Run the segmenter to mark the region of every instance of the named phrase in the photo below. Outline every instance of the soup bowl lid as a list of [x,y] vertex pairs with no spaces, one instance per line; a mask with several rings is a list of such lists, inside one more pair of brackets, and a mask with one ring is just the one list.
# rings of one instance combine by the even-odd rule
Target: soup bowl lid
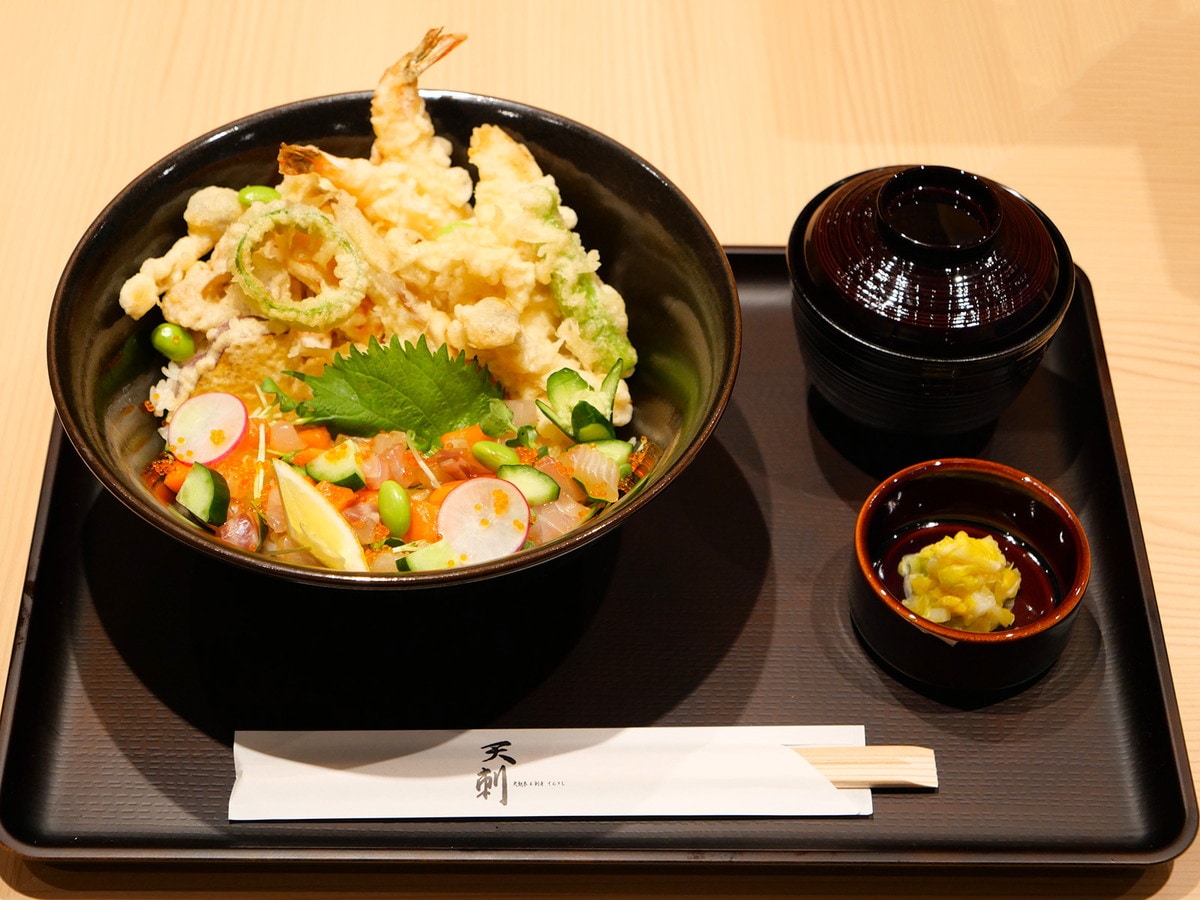
[[1053,224],[1026,199],[994,181],[944,165],[887,166],[860,173],[829,187],[811,201],[797,219],[789,241],[788,253],[794,282],[801,301],[835,327],[890,350],[915,355],[960,357],[1000,352],[1033,340],[1057,319],[1073,290],[1073,268],[1067,245]]

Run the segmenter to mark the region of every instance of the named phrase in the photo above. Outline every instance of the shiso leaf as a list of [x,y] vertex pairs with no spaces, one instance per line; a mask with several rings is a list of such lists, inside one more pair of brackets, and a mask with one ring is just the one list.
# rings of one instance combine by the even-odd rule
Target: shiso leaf
[[[352,345],[348,355],[338,357],[318,375],[287,372],[309,386],[313,398],[296,403],[295,413],[308,424],[321,424],[340,434],[368,437],[384,431],[405,431],[422,451],[436,446],[443,434],[478,423],[494,437],[511,429],[511,414],[503,403],[503,389],[484,367],[461,352],[452,358],[446,345],[431,351],[423,334],[414,346],[394,335],[385,346],[372,337],[365,352]],[[283,396],[276,384],[263,385],[265,391]]]

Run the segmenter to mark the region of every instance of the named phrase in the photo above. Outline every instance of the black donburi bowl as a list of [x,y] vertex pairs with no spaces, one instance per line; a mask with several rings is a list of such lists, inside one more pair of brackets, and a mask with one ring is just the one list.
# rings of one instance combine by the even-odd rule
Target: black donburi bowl
[[582,527],[552,543],[484,564],[428,573],[349,573],[294,565],[228,547],[182,520],[152,497],[139,476],[162,447],[155,420],[141,405],[163,362],[148,347],[153,315],[134,322],[118,305],[119,287],[147,257],[161,255],[184,231],[182,212],[192,192],[211,183],[232,187],[277,181],[276,155],[281,142],[314,144],[342,156],[366,156],[370,150],[369,91],[302,100],[240,119],[186,144],[139,175],[95,218],[70,257],[55,294],[48,328],[48,366],[53,398],[66,434],[97,479],[134,512],[186,545],[236,565],[292,580],[348,588],[426,587],[497,576],[555,558],[608,532],[658,495],[688,465],[715,428],[732,390],[740,352],[741,322],[735,283],[723,249],[695,207],[666,177],[629,150],[579,123],[519,103],[457,92],[422,92],[438,133],[452,140],[456,163],[462,165],[472,129],[482,123],[496,123],[528,146],[544,170],[556,178],[565,204],[577,211],[582,242],[600,253],[602,277],[624,294],[639,365],[630,385],[636,411],[628,432],[645,435],[663,450],[660,461],[636,490]]

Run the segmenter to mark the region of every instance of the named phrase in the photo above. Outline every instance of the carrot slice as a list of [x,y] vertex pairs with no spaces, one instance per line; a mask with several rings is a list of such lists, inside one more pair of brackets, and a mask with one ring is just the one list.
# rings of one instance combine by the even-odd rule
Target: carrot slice
[[305,426],[297,428],[297,434],[308,448],[327,449],[333,446],[332,435],[325,426]]
[[316,489],[321,494],[339,511],[343,510],[353,503],[355,499],[355,491],[349,488],[333,484],[329,482],[321,481],[316,483]]
[[290,459],[291,463],[298,467],[302,467],[320,455],[324,452],[322,448],[313,446],[308,446],[303,449],[295,452]]
[[426,501],[435,507],[439,507],[446,496],[453,488],[464,482],[464,479],[445,482],[431,492]]
[[492,440],[477,423],[461,429],[445,433],[441,441],[443,447],[456,446],[463,444],[469,446],[481,440]]
[[430,543],[436,542],[440,537],[437,528],[438,506],[427,500],[414,500],[411,504],[411,525],[403,537],[404,542],[426,541]]
[[174,493],[178,493],[191,468],[191,466],[178,460],[172,460],[164,473],[163,483]]

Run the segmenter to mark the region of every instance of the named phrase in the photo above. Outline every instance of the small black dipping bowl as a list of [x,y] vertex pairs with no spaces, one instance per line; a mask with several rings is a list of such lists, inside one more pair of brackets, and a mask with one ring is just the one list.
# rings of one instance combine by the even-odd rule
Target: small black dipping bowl
[[[878,485],[862,506],[856,523],[855,552],[864,583],[850,587],[850,615],[863,642],[888,666],[915,682],[943,693],[960,696],[995,694],[1016,689],[1036,679],[1054,664],[1066,644],[1090,577],[1090,548],[1083,527],[1069,506],[1049,487],[1029,475],[1002,464],[979,459],[949,458],[920,463],[898,472]],[[1013,610],[1017,617],[1012,628],[983,634],[963,631],[929,621],[904,606],[902,580],[896,571],[900,557],[961,528],[974,537],[995,536],[1006,557],[1023,575]]]

